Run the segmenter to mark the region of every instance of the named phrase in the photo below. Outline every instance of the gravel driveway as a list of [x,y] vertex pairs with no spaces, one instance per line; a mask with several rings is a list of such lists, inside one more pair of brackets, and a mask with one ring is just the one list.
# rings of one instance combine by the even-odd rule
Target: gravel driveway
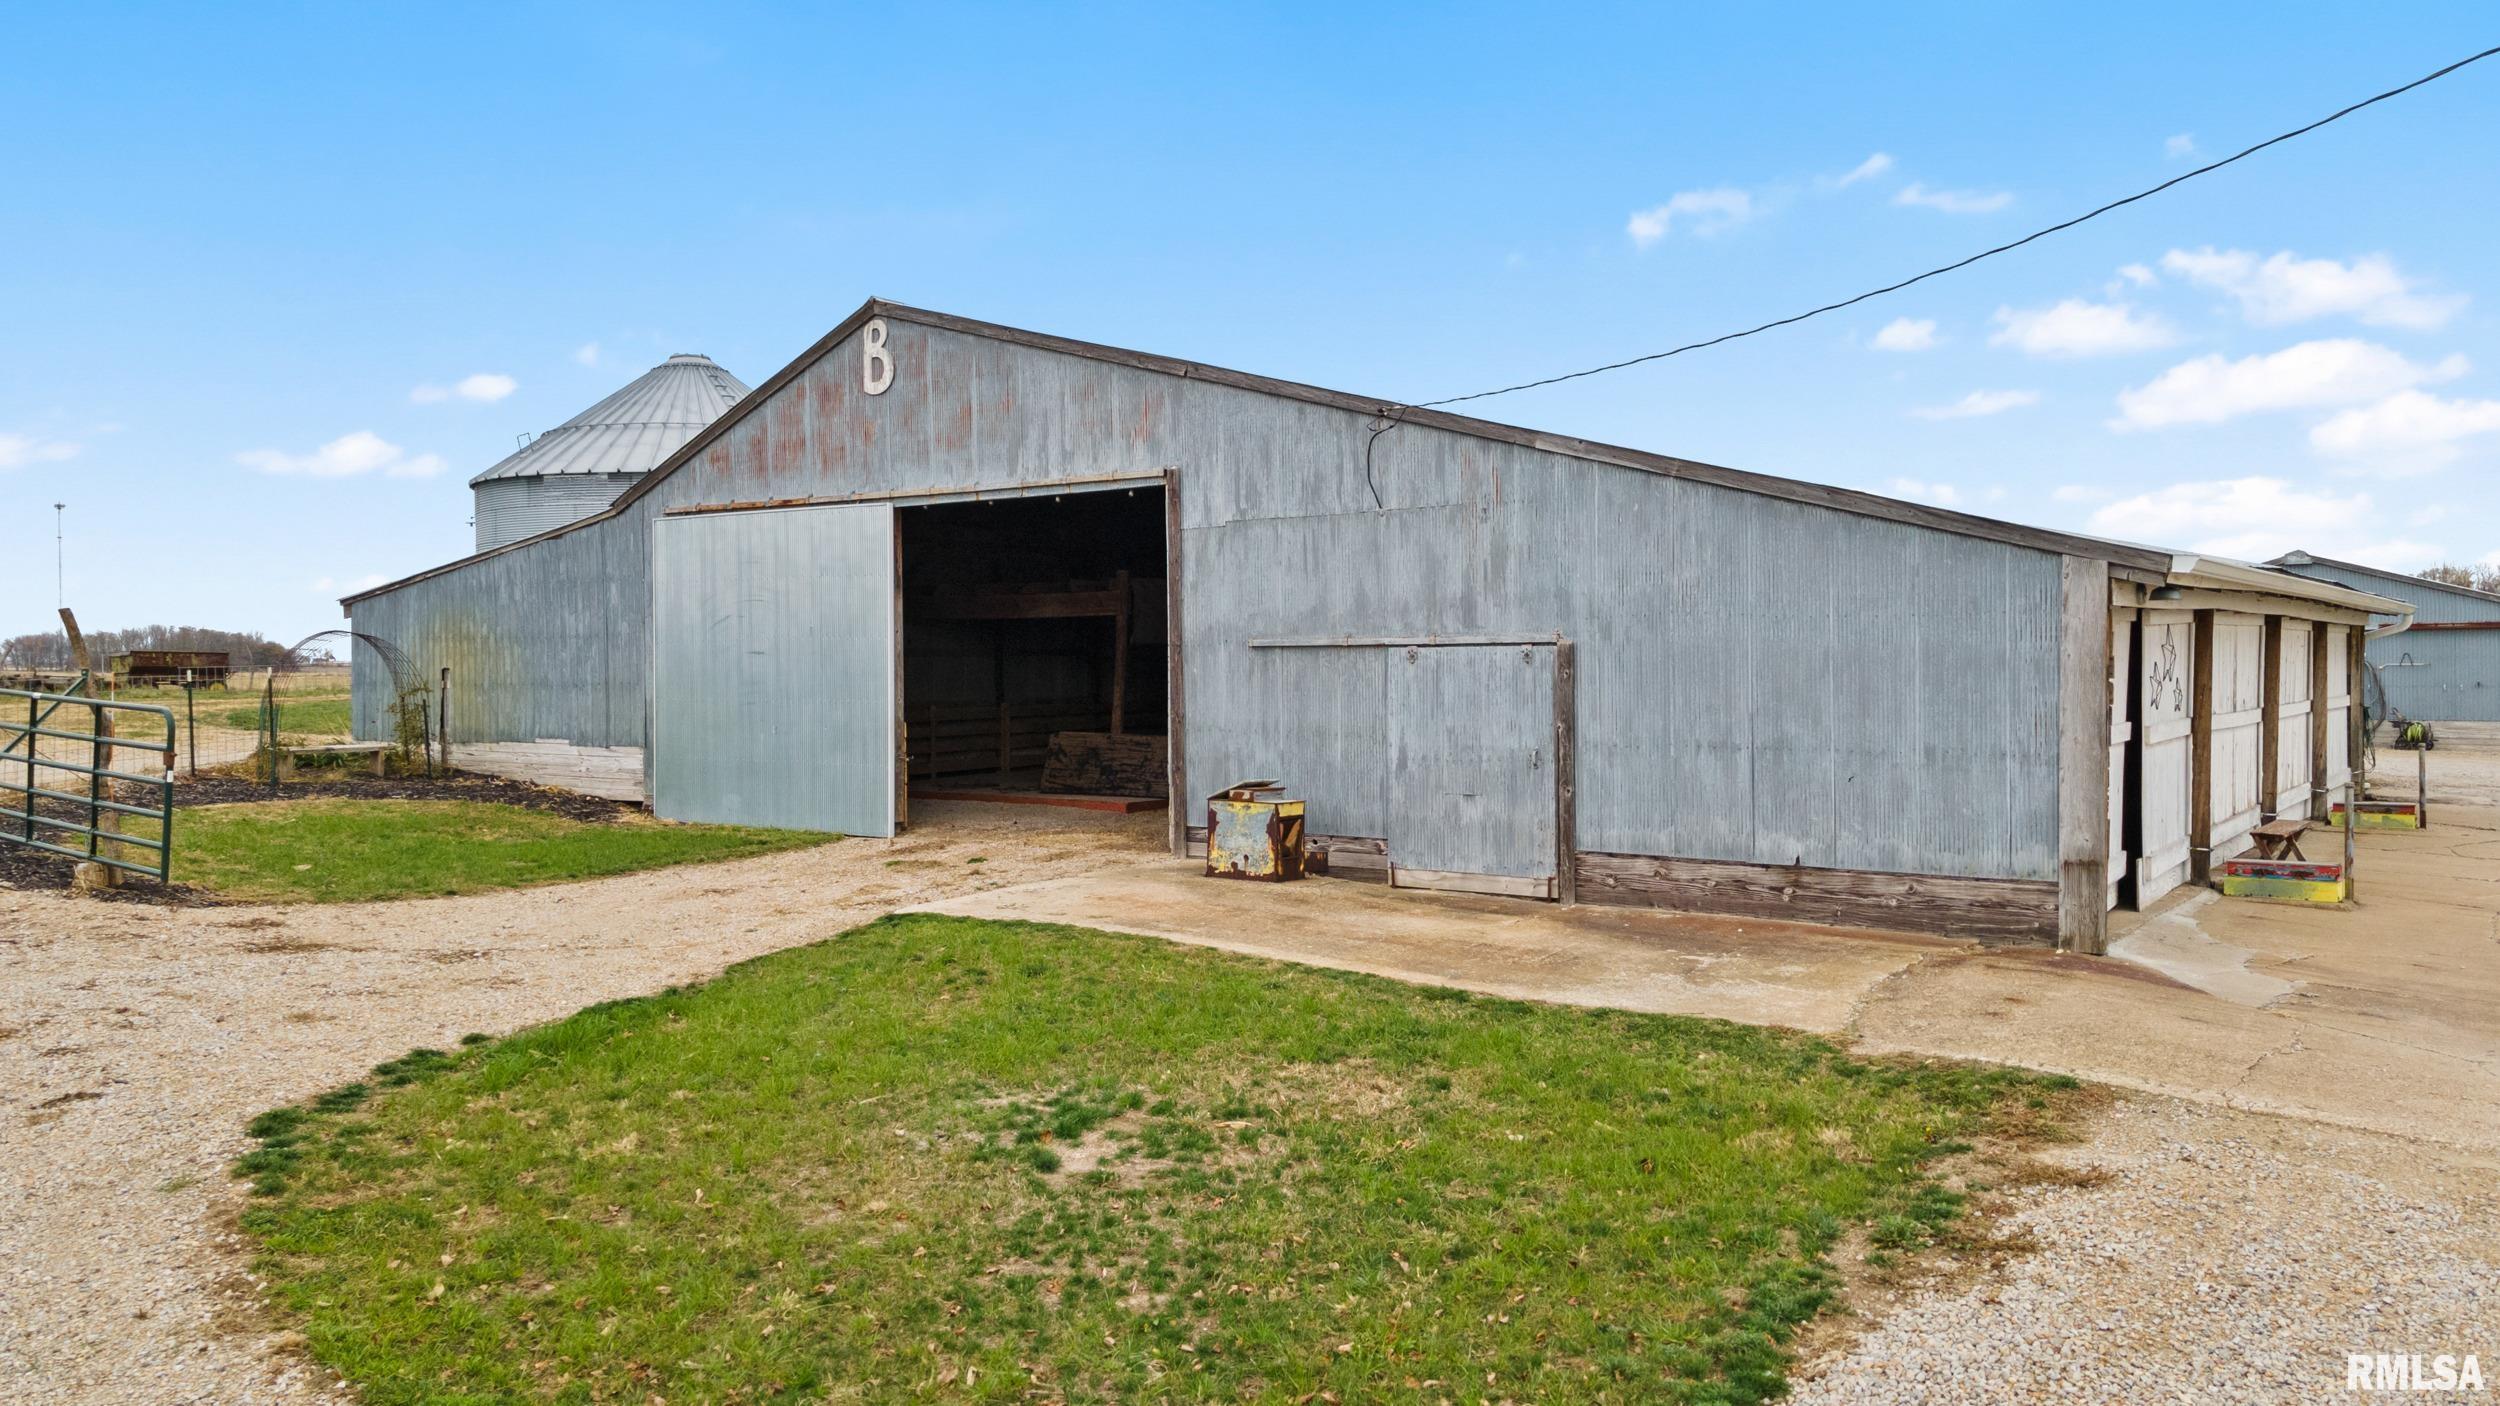
[[[1795,1406],[2000,1406],[2000,1402],[2249,1404],[2371,1400],[2345,1388],[2346,1353],[2477,1353],[2487,1380],[2500,1373],[2500,1163],[2432,1144],[2156,1097],[2128,1097],[2098,1119],[2086,1144],[2052,1153],[2049,1160],[2108,1173],[2103,1185],[2024,1191],[2009,1230],[2027,1233],[2039,1247],[1969,1287],[1912,1295],[1854,1343],[1810,1365],[1796,1383]],[[2407,1401],[2491,1400],[2485,1393],[2390,1393]]]
[[0,890],[0,1401],[34,1403],[294,1402],[340,1399],[330,1379],[263,1326],[230,1220],[244,1200],[226,1174],[250,1115],[330,1088],[416,1046],[447,1047],[472,1030],[499,1034],[598,1002],[702,978],[746,957],[818,939],[911,903],[1161,853],[1162,815],[1117,820],[1011,808],[919,805],[926,827],[897,842],[857,840],[735,863],[688,866],[554,888],[369,906],[168,908]]
[[[1160,855],[1161,816],[1111,820],[933,805],[916,836],[515,893],[383,905],[167,909],[0,890],[0,1199],[0,1391],[1,1402],[250,1402],[338,1400],[335,1384],[262,1324],[230,1218],[244,1201],[225,1173],[252,1113],[332,1087],[407,1049],[557,1018],[590,1003],[701,978],[746,957],[819,938],[898,907]],[[2479,1352],[2486,1374],[2500,1374],[2500,1163],[2442,1145],[2140,1095],[2123,1098],[2058,1160],[2110,1173],[2101,1186],[2021,1191],[2015,1222],[2040,1248],[1975,1284],[1908,1295],[1862,1336],[1808,1363],[1797,1384],[1800,1403],[2345,1401],[2345,1352]]]

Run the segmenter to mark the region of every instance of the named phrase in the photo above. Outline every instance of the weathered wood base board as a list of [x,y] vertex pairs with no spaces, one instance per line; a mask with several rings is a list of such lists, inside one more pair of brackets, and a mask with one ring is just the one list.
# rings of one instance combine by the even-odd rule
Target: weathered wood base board
[[1577,901],[1937,934],[1994,943],[2055,946],[2058,934],[2058,887],[2056,882],[1946,877],[1680,859],[1584,851],[1577,855]]
[[645,801],[642,748],[632,747],[585,747],[558,740],[541,740],[530,742],[455,742],[450,749],[452,765],[458,769],[506,777],[619,801],[638,803]]

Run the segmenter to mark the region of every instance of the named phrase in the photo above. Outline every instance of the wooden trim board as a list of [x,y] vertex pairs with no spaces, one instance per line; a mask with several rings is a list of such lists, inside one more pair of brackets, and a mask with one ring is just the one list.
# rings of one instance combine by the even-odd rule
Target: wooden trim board
[[1584,852],[1578,855],[1576,891],[1580,902],[1926,933],[1995,943],[2048,946],[2059,943],[2060,885],[2054,881],[1961,878]]
[[2062,562],[2059,643],[2059,701],[2057,849],[2061,876],[2054,884],[2046,938],[2063,949],[2098,955],[2107,945],[2110,855],[2111,607],[2108,563],[2098,560],[2068,555]]

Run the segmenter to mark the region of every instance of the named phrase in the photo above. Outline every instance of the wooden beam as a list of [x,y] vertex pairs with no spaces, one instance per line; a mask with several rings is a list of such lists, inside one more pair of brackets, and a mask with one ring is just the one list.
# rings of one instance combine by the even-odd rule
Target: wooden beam
[[2203,886],[2211,882],[2212,814],[2212,753],[2215,611],[2198,609],[2193,616],[2191,689],[2190,867],[2189,882]]
[[1555,898],[1565,907],[1576,903],[1576,663],[1573,643],[1564,641],[1555,645],[1554,703],[1556,870]]
[[1074,590],[983,590],[933,595],[911,602],[910,613],[924,620],[1025,620],[1071,618],[1118,618],[1126,608],[1128,591],[1123,587],[1116,589]]
[[2322,822],[2328,818],[2328,784],[2327,771],[2328,749],[2327,726],[2329,705],[2328,688],[2329,669],[2327,632],[2324,626],[2313,624],[2310,630],[2310,692],[2311,791],[2308,819]]
[[2044,946],[2064,945],[2061,884],[2043,880],[1978,879],[1584,852],[1577,857],[1576,893],[1582,903],[1722,914],[1972,938],[1987,942]]
[[2269,821],[2279,817],[2279,744],[2280,740],[2282,617],[2268,614],[2264,619],[2261,638],[2262,714],[2260,726],[2260,766],[2259,791],[2261,819]]
[[1187,857],[1189,800],[1184,794],[1184,752],[1186,740],[1183,676],[1183,534],[1180,504],[1180,476],[1177,469],[1167,469],[1163,475],[1165,527],[1165,617],[1167,728],[1170,806],[1169,848],[1176,857]]
[[1116,738],[1125,731],[1125,710],[1130,640],[1131,587],[1129,571],[1117,572],[1115,589],[1118,599],[1113,618],[1113,661],[1109,734]]
[[2048,933],[2061,949],[2098,955],[2106,949],[2108,923],[2109,826],[2110,633],[2109,568],[2105,561],[2070,555],[2062,559],[2060,633],[2057,854],[2059,866]]

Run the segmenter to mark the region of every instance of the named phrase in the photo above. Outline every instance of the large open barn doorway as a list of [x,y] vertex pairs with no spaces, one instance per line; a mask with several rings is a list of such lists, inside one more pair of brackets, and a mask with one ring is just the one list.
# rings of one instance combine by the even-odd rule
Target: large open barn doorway
[[898,511],[902,588],[902,714],[909,795],[921,799],[983,799],[1085,809],[1128,811],[1159,808],[1168,801],[1169,644],[1166,600],[1168,548],[1165,490],[1158,482],[905,507]]

